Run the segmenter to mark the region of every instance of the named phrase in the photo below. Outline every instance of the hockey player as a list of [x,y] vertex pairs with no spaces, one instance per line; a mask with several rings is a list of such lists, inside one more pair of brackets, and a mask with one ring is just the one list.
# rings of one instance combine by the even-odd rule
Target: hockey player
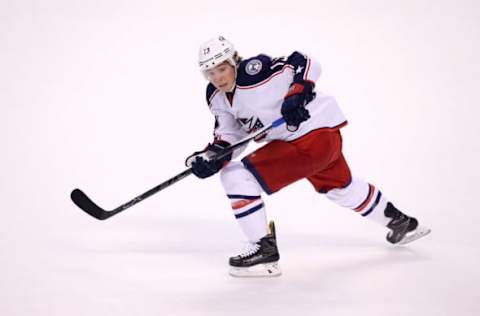
[[[405,244],[427,234],[430,230],[419,226],[417,219],[406,215],[396,208],[377,187],[352,174],[342,152],[342,140],[340,129],[346,125],[347,121],[334,98],[323,94],[314,88],[321,71],[320,65],[308,56],[296,51],[287,57],[273,58],[262,54],[251,58],[242,60],[230,42],[220,36],[203,43],[199,51],[199,63],[202,73],[209,82],[206,94],[207,104],[215,118],[214,139],[203,151],[196,152],[187,158],[186,163],[198,178],[207,178],[220,171],[221,181],[236,219],[248,241],[248,245],[243,253],[229,259],[230,273],[235,276],[275,276],[281,273],[278,265],[279,257],[273,222],[268,227],[262,193],[272,194],[300,179],[307,179],[317,192],[321,193],[338,205],[351,209],[360,215],[390,229],[386,237],[391,244]],[[261,138],[268,143],[239,161],[233,161],[231,154],[219,160],[208,160],[211,156],[254,131],[276,120],[282,115],[287,125],[272,129]],[[238,150],[232,155],[238,156]]]

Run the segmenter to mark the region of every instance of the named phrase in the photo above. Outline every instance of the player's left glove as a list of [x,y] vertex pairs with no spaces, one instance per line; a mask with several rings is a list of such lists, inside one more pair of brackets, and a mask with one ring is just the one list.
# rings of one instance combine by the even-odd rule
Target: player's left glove
[[194,174],[198,177],[203,179],[211,176],[217,173],[232,157],[232,153],[229,154],[219,159],[215,160],[211,159],[213,157],[224,149],[231,145],[227,142],[223,141],[218,141],[211,144],[208,144],[206,148],[202,151],[195,152],[186,159],[185,163],[187,167],[191,167]]
[[289,131],[293,131],[297,130],[299,125],[310,118],[309,111],[304,107],[315,98],[315,92],[313,92],[314,86],[314,82],[304,81],[301,82],[295,82],[291,84],[288,92],[284,99],[281,109],[281,113],[286,122],[287,128]]

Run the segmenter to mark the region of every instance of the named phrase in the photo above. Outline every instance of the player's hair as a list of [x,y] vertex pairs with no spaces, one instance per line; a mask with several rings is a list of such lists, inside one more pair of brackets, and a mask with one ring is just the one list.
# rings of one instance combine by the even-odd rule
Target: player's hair
[[236,50],[235,52],[232,58],[233,58],[234,61],[237,67],[238,67],[238,66],[241,62],[243,59],[244,58],[240,56]]

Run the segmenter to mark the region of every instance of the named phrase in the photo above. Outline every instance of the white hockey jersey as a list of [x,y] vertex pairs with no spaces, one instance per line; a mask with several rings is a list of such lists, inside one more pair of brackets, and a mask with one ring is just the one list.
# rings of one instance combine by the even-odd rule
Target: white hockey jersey
[[[242,61],[238,66],[236,84],[232,102],[227,98],[227,94],[217,89],[210,83],[207,88],[207,101],[211,111],[215,117],[214,140],[222,140],[232,144],[259,128],[269,124],[281,117],[281,106],[292,82],[308,81],[316,82],[321,72],[320,65],[308,57],[298,52],[294,52],[291,56],[272,59],[265,55],[259,55]],[[334,98],[316,91],[316,98],[306,106],[311,116],[307,121],[303,122],[295,132],[289,132],[284,125],[270,130],[264,139],[265,141],[277,140],[292,141],[314,130],[323,129],[337,129],[346,125],[347,121]]]

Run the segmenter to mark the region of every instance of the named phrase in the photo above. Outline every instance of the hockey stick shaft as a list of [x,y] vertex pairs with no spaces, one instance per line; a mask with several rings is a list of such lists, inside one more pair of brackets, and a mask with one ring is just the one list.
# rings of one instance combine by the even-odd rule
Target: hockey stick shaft
[[[192,173],[192,169],[189,168],[169,179],[149,190],[141,194],[111,211],[107,211],[101,208],[90,199],[84,192],[79,189],[72,190],[71,199],[77,206],[90,215],[100,220],[104,220],[121,212],[144,200],[149,197],[166,188],[183,179]],[[272,123],[260,129],[236,143],[228,147],[215,155],[212,159],[219,159],[229,154],[240,147],[248,143],[253,139],[262,135],[271,129],[279,126],[286,122],[282,117]]]

